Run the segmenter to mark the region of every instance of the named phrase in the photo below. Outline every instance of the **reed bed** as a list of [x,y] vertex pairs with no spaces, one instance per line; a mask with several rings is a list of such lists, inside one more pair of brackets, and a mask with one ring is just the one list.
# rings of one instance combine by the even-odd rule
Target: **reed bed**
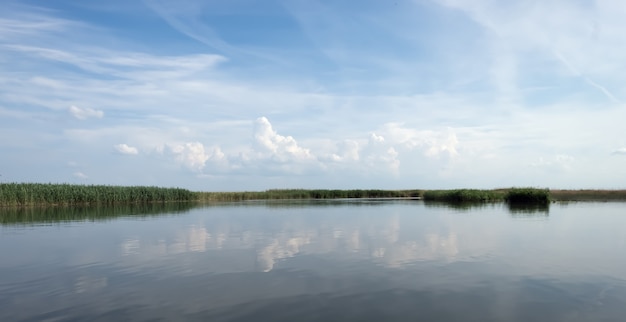
[[182,201],[191,201],[196,199],[196,194],[188,190],[179,188],[166,188],[143,186],[117,186],[95,185],[49,184],[27,183],[0,183],[0,206],[23,206],[46,205],[108,205],[126,203],[140,203]]
[[506,193],[500,190],[490,190],[468,189],[457,189],[453,190],[428,190],[423,193],[423,200],[428,201],[450,202],[457,203],[480,202],[493,202],[505,200]]
[[53,205],[110,205],[132,203],[172,202],[200,201],[205,202],[226,202],[252,200],[294,199],[329,199],[352,198],[417,198],[421,196],[421,190],[328,190],[318,189],[314,190],[298,189],[276,189],[254,192],[194,192],[179,188],[168,188],[141,186],[117,186],[93,185],[19,183],[0,183],[0,206],[30,206]]
[[231,192],[194,192],[179,188],[166,188],[150,186],[119,186],[27,183],[0,183],[0,206],[84,205],[109,205],[135,203],[174,202],[198,201],[205,202],[227,202],[253,200],[308,199],[384,198],[421,198],[427,201],[435,201],[457,203],[488,202],[527,203],[548,203],[552,200],[563,201],[626,201],[626,190],[554,190],[531,188],[517,188],[488,190],[470,189],[440,190],[390,190],[368,189],[337,190],[323,189],[274,189],[263,191]]
[[550,200],[550,193],[549,189],[525,188],[512,188],[507,191],[505,199],[510,204],[518,203],[537,204],[549,204]]
[[434,190],[428,190],[423,193],[423,199],[426,201],[432,201],[456,203],[487,202],[496,202],[505,201],[509,203],[549,203],[550,199],[550,192],[548,189],[526,188],[511,188],[509,189],[481,190],[477,189]]
[[626,201],[626,190],[592,190],[589,189],[585,190],[551,190],[550,193],[553,200],[560,201]]
[[422,191],[420,190],[333,190],[315,189],[311,190],[303,189],[273,189],[271,190],[252,192],[197,192],[196,194],[198,201],[219,202],[257,200],[301,199],[337,199],[360,198],[420,198]]

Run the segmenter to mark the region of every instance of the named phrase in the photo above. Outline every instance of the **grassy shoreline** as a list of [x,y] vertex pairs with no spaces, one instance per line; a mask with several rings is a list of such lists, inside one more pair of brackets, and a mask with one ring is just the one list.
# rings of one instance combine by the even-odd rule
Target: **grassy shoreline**
[[626,201],[626,190],[594,190],[590,189],[572,190],[561,190],[555,189],[550,191],[552,198],[556,201]]
[[51,184],[25,183],[0,183],[0,206],[30,206],[53,205],[114,205],[121,204],[184,201],[192,201],[196,199],[196,194],[186,189],[176,188],[167,188],[143,186],[117,186],[95,185]]
[[421,198],[424,190],[378,190],[374,189],[362,190],[360,189],[346,190],[308,189],[273,189],[264,191],[232,192],[195,192],[199,201],[205,201],[209,202],[216,201],[222,202],[227,201],[265,200],[293,199],[295,200],[314,199],[339,199],[362,198]]
[[135,204],[175,202],[227,202],[253,200],[303,199],[389,198],[407,198],[422,199],[426,201],[461,202],[497,202],[520,203],[547,203],[551,201],[626,201],[626,190],[556,190],[529,188],[516,188],[483,190],[473,189],[433,190],[412,189],[400,190],[357,189],[348,190],[306,189],[275,189],[263,191],[228,192],[196,192],[180,188],[169,188],[142,186],[120,186],[20,183],[0,183],[0,207],[47,206],[51,205],[66,206]]
[[474,202],[494,202],[521,203],[547,204],[551,201],[550,194],[550,190],[546,189],[528,188],[511,188],[509,189],[483,190],[473,189],[438,190],[429,190],[424,192],[423,197],[424,201],[451,202],[461,203]]

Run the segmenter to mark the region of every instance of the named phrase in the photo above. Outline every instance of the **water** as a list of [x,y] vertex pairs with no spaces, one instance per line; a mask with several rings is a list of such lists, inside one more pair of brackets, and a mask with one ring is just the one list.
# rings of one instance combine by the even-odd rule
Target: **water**
[[625,203],[592,203],[552,204],[549,209],[510,208],[502,204],[479,207],[456,207],[412,201],[359,201],[317,202],[253,202],[192,208],[185,206],[156,209],[123,208],[111,210],[73,209],[69,215],[62,210],[34,210],[27,213],[0,211],[0,321],[384,321],[623,321],[626,310],[626,209]]

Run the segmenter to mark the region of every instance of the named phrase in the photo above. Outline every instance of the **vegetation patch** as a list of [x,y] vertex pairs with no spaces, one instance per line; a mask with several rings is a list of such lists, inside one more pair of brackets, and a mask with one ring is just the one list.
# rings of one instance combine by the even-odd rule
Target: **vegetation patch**
[[532,203],[547,204],[550,200],[550,192],[548,189],[526,188],[512,188],[508,189],[483,190],[475,189],[436,190],[428,190],[423,193],[423,199],[426,201],[433,201],[455,203],[471,203],[494,202],[505,201],[508,203]]
[[423,193],[423,200],[428,201],[450,202],[457,203],[480,202],[490,202],[501,201],[505,199],[505,193],[499,190],[489,190],[467,189],[456,189],[454,190],[428,190]]
[[21,183],[0,183],[0,206],[20,206],[67,205],[109,205],[135,203],[174,202],[198,201],[205,202],[226,202],[252,200],[296,199],[331,199],[354,198],[417,198],[421,196],[421,190],[331,190],[317,189],[313,190],[299,189],[277,189],[254,192],[194,192],[179,188],[167,188],[143,186],[119,186],[55,184]]
[[550,193],[549,189],[525,188],[510,188],[506,193],[506,201],[511,204],[516,203],[546,204],[550,203]]
[[561,201],[626,201],[626,190],[588,190],[551,190],[550,192],[552,200]]
[[197,192],[196,196],[199,201],[216,201],[220,202],[254,200],[268,200],[291,199],[336,199],[359,198],[420,198],[422,190],[377,190],[373,189],[367,190],[348,190],[302,189],[272,189],[270,190],[255,192]]
[[196,194],[186,189],[176,188],[166,188],[142,186],[117,186],[95,185],[49,184],[27,183],[1,183],[0,188],[0,206],[25,206],[48,205],[109,205],[127,203],[139,203],[185,201],[191,201],[196,199]]
[[337,190],[323,189],[274,189],[263,191],[241,192],[195,192],[180,188],[166,188],[150,186],[122,186],[20,183],[0,183],[0,207],[25,206],[64,205],[103,205],[152,203],[157,202],[186,202],[190,201],[211,202],[227,202],[253,200],[306,199],[388,198],[421,198],[428,202],[432,201],[452,203],[480,203],[505,201],[510,204],[526,203],[547,204],[552,200],[563,201],[626,201],[626,190],[554,190],[531,188],[519,188],[484,190],[476,189],[434,190],[390,190],[368,189]]

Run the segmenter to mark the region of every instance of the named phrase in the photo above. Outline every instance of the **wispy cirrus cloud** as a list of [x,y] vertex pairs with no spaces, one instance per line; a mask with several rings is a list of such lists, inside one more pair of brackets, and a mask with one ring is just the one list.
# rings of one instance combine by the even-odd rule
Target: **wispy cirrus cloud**
[[69,64],[85,71],[109,76],[113,75],[132,79],[134,75],[141,75],[145,73],[153,78],[158,77],[179,77],[214,67],[219,63],[225,61],[224,57],[219,55],[199,54],[180,56],[158,56],[135,52],[121,51],[116,52],[93,47],[79,47],[73,52],[61,49],[20,45],[5,45],[5,49],[24,55],[32,55],[53,62],[59,62]]
[[10,13],[10,15],[0,16],[0,41],[8,42],[12,41],[21,42],[32,40],[33,38],[38,39],[45,35],[49,35],[70,30],[74,28],[89,28],[88,25],[75,20],[66,19],[53,15],[52,11],[39,7],[32,7],[18,4],[13,1],[9,1],[4,4],[4,12]]
[[[494,58],[507,57],[514,63],[512,67],[517,76],[510,78],[508,82],[514,87],[526,86],[532,79],[532,74],[543,83],[551,83],[558,86],[571,77],[578,78],[582,83],[587,85],[586,92],[594,91],[603,95],[611,103],[619,103],[624,91],[612,85],[619,76],[608,71],[612,69],[625,67],[625,63],[612,53],[624,51],[626,47],[616,41],[620,33],[626,30],[618,21],[616,13],[626,11],[626,7],[622,4],[605,2],[574,3],[569,1],[558,1],[539,3],[525,1],[512,3],[498,3],[480,0],[471,2],[452,0],[434,2],[463,12],[474,21],[485,29],[487,44],[491,47]],[[551,71],[551,77],[546,77],[546,73],[535,68],[541,66]],[[524,67],[532,68],[522,73]],[[506,69],[497,69],[498,74]]]
[[89,177],[85,174],[82,172],[78,171],[73,173],[73,176],[79,179],[84,180],[88,179]]
[[144,0],[145,4],[152,9],[169,24],[175,29],[183,34],[222,52],[231,53],[237,50],[222,39],[214,29],[201,20],[202,16],[208,3],[193,1],[172,2],[159,0]]
[[615,155],[626,155],[626,147],[621,147],[623,148],[619,148],[612,151],[612,154]]

